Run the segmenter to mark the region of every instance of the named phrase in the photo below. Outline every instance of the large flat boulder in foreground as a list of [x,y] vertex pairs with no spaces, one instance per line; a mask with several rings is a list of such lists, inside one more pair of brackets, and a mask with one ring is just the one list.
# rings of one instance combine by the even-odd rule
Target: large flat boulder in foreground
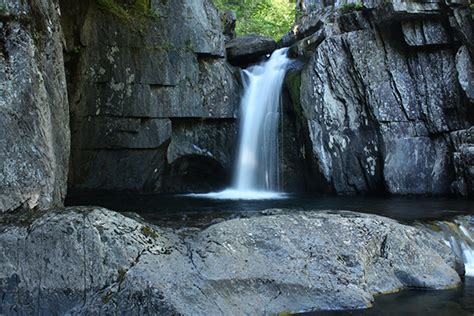
[[418,228],[406,226],[387,218],[344,211],[295,212],[272,210],[251,218],[224,221],[202,230],[187,230],[186,234],[150,225],[105,209],[71,208],[39,215],[34,219],[29,215],[11,220],[3,215],[0,230],[0,314],[23,314],[78,313],[105,314],[119,311],[124,314],[262,314],[329,309],[365,308],[370,307],[375,294],[393,292],[405,288],[445,289],[459,285],[460,279],[455,269],[456,259],[450,248],[439,239]]

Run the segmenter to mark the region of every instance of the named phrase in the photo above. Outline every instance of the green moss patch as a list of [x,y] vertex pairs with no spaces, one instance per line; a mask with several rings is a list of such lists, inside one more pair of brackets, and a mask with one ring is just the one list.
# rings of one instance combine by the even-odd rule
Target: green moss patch
[[141,230],[142,234],[149,238],[153,239],[157,239],[159,236],[159,234],[152,228],[147,226],[143,226]]
[[346,13],[354,11],[357,11],[365,9],[365,6],[363,2],[361,1],[359,1],[355,3],[348,3],[341,6],[340,10],[342,13]]
[[150,0],[96,0],[98,7],[103,11],[114,16],[129,26],[135,31],[142,31],[144,27],[147,18],[158,18],[160,13],[155,10],[151,10]]
[[8,9],[6,5],[4,4],[0,4],[0,14],[1,16],[9,14],[8,13]]
[[294,109],[295,112],[300,120],[304,120],[304,116],[302,112],[300,98],[301,75],[301,73],[299,72],[296,72],[292,73],[288,73],[288,74],[285,79],[285,85],[289,93]]

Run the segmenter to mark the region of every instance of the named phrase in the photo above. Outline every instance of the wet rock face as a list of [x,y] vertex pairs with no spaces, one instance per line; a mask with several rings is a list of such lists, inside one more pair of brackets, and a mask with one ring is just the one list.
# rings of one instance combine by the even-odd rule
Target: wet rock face
[[386,192],[397,194],[451,194],[472,195],[472,140],[470,128],[474,122],[472,94],[472,58],[470,54],[472,26],[466,19],[466,4],[453,5],[444,11],[442,2],[395,2],[372,1],[365,4],[365,9],[323,9],[312,11],[302,17],[301,25],[284,37],[281,43],[294,44],[289,52],[307,61],[301,75],[301,82],[296,112],[303,111],[303,123],[309,136],[307,155],[311,160],[312,178],[324,179],[326,185],[322,189],[339,193]]
[[43,209],[61,205],[65,196],[69,153],[69,115],[62,49],[62,33],[59,21],[57,1],[36,1],[32,2],[8,1],[0,1],[0,177],[0,213],[20,208],[30,209],[37,208]]
[[288,212],[280,210],[268,210],[256,217],[225,221],[202,230],[190,230],[183,236],[172,230],[149,225],[104,209],[78,208],[39,214],[25,222],[18,217],[8,224],[9,220],[3,217],[0,229],[0,312],[25,314],[78,313],[107,314],[118,310],[127,314],[157,313],[162,314],[268,314],[329,309],[368,308],[373,300],[373,295],[408,288],[444,289],[459,285],[460,279],[455,270],[459,263],[449,247],[439,238],[422,229],[402,225],[386,218],[349,212]]
[[[170,169],[179,158],[211,159],[226,174],[230,172],[229,155],[236,143],[235,120],[240,98],[239,72],[225,62],[224,38],[219,13],[209,0],[183,0],[179,1],[151,1],[148,14],[134,16],[129,20],[115,15],[106,7],[96,5],[96,0],[77,3],[61,1],[68,53],[67,67],[71,109],[72,153],[69,185],[71,189],[88,189],[154,191],[162,191],[168,188],[180,188]],[[179,127],[178,121],[186,121],[191,126],[198,128],[202,135],[193,130],[185,131],[193,135],[182,142],[183,132]],[[220,128],[230,132],[223,143],[212,142],[206,143],[202,139],[211,139]],[[202,164],[190,164],[197,167]]]

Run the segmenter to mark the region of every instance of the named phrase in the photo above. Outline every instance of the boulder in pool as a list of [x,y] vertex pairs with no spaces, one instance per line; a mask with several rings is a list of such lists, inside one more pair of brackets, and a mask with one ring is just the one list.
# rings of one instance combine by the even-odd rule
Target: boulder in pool
[[352,309],[370,307],[376,294],[393,292],[406,288],[444,289],[460,285],[460,276],[455,272],[457,258],[443,241],[422,229],[406,226],[387,218],[344,211],[323,211],[305,212],[270,210],[253,217],[234,219],[214,224],[202,230],[190,228],[184,232],[150,225],[137,217],[126,217],[118,213],[98,208],[69,208],[69,209],[0,218],[0,314],[114,314],[191,314],[195,315],[272,314],[287,312]]

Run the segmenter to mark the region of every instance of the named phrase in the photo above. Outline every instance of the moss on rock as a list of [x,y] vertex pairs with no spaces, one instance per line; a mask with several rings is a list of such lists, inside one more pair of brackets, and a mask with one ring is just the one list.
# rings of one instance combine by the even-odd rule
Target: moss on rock
[[159,17],[159,13],[155,10],[151,10],[150,0],[96,0],[98,7],[102,10],[116,17],[124,23],[128,25],[134,31],[142,32],[147,18],[155,18]]
[[298,119],[303,120],[304,116],[302,111],[300,99],[301,74],[300,72],[290,72],[286,76],[284,84],[289,93],[290,98],[293,105],[293,108],[298,117]]
[[160,236],[159,235],[153,228],[147,226],[143,226],[141,230],[142,233],[147,237],[152,239],[156,239]]

